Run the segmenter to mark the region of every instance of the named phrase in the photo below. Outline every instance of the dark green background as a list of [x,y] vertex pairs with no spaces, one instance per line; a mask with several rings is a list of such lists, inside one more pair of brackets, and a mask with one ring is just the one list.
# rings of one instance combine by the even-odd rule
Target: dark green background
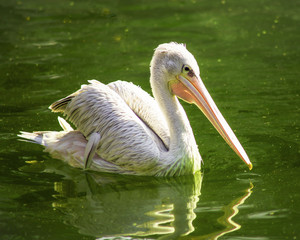
[[[299,128],[300,111],[299,106],[299,18],[299,1],[274,0],[248,0],[244,1],[226,0],[214,1],[208,0],[96,1],[29,0],[11,1],[0,0],[0,159],[1,163],[0,184],[0,239],[93,239],[106,236],[133,235],[150,238],[168,237],[173,240],[186,233],[185,239],[209,239],[224,234],[220,239],[298,239],[300,226]],[[18,141],[17,135],[19,131],[58,130],[57,116],[47,109],[52,102],[73,92],[89,79],[96,79],[106,83],[119,79],[133,82],[149,92],[149,65],[154,49],[158,44],[171,41],[184,42],[197,59],[201,70],[201,77],[216,103],[243,145],[254,165],[253,170],[249,171],[246,166],[232,151],[195,106],[183,104],[191,123],[204,163],[202,176],[192,176],[170,179],[142,178],[87,173],[70,167],[49,157],[40,146]],[[161,222],[158,228],[144,224],[151,222]]]

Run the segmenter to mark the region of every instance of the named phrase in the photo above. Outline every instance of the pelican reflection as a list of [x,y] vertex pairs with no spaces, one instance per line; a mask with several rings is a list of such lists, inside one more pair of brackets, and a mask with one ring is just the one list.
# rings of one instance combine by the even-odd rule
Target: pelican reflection
[[[242,226],[234,220],[240,208],[251,195],[253,186],[251,182],[247,187],[243,187],[239,181],[235,182],[237,188],[242,192],[239,197],[231,198],[232,192],[227,192],[228,196],[224,196],[225,192],[215,190],[220,189],[223,183],[214,182],[210,187],[207,181],[205,195],[199,203],[202,181],[202,176],[200,172],[194,175],[166,178],[128,176],[93,172],[85,172],[71,168],[60,162],[51,160],[44,163],[30,161],[28,165],[24,166],[20,170],[30,172],[52,172],[63,176],[62,180],[54,184],[55,195],[51,206],[63,217],[64,223],[75,227],[80,234],[94,237],[98,239],[105,239],[118,237],[172,239],[217,239],[226,234],[239,230]],[[224,198],[220,203],[212,202],[219,197],[218,193],[223,196],[228,204],[224,206]],[[221,218],[219,212],[223,213]]]
[[188,234],[195,230],[192,223],[196,216],[193,210],[196,208],[200,193],[202,180],[201,172],[194,175],[184,176],[169,178],[139,177],[133,176],[122,176],[94,173],[79,174],[76,176],[72,176],[72,180],[66,180],[55,183],[56,201],[52,203],[53,208],[64,213],[66,220],[69,224],[78,228],[81,234],[92,236],[99,238],[106,237],[131,236],[142,237],[157,235],[161,235],[171,239],[177,238]]

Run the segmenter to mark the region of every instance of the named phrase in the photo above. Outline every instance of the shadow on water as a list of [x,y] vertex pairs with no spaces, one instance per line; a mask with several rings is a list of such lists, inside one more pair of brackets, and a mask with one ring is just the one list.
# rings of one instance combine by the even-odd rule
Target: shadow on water
[[239,213],[238,207],[242,205],[251,194],[252,182],[242,196],[234,197],[228,205],[222,207],[223,215],[216,218],[214,222],[220,225],[222,229],[209,232],[201,235],[197,234],[193,237],[193,233],[196,228],[201,228],[206,226],[194,226],[193,222],[201,213],[201,208],[197,209],[201,193],[203,174],[199,172],[193,175],[169,178],[126,176],[94,172],[84,172],[80,170],[71,168],[59,162],[51,160],[40,163],[36,163],[23,166],[20,170],[27,172],[33,172],[40,171],[62,175],[63,179],[54,183],[54,191],[52,205],[53,210],[63,214],[62,221],[66,224],[76,228],[81,235],[89,236],[101,239],[113,239],[117,238],[135,239],[139,238],[156,239],[216,239],[228,233],[239,230],[241,226],[232,219]]

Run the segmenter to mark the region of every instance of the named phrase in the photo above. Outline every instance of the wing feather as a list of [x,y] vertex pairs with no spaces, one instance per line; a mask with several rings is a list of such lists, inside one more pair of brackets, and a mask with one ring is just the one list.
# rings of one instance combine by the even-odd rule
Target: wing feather
[[157,172],[159,156],[160,152],[164,147],[159,136],[150,129],[151,123],[146,124],[137,115],[139,112],[134,112],[130,107],[118,93],[110,87],[94,80],[87,85],[82,85],[81,89],[67,97],[58,101],[49,107],[55,111],[62,111],[67,117],[87,139],[94,132],[100,133],[101,137],[97,150],[99,157],[105,160],[123,168],[129,171],[141,172],[144,174],[150,171]]
[[120,95],[120,96],[142,121],[150,127],[162,140],[166,148],[168,149],[170,140],[169,131],[166,121],[157,103],[154,98],[149,95],[149,94],[139,87],[130,82],[122,81],[119,80],[108,84],[110,88]]

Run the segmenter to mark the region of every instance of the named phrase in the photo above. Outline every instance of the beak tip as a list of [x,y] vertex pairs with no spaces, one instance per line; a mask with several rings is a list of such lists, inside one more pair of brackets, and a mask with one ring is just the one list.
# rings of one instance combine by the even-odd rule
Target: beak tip
[[251,162],[248,164],[249,170],[252,170],[253,166]]

